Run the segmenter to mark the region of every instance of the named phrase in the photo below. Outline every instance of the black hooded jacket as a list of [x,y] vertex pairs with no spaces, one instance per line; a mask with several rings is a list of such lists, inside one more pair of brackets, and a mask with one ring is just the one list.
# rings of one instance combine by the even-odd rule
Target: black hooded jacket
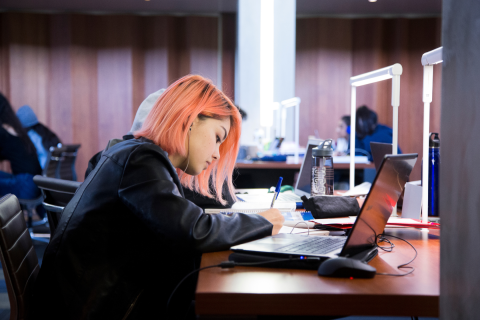
[[[35,305],[32,309],[34,319],[132,319],[163,318],[168,297],[175,287],[184,276],[198,266],[195,262],[200,253],[225,250],[233,245],[271,235],[273,225],[259,215],[236,214],[232,216],[203,214],[203,210],[184,198],[183,190],[176,172],[168,158],[167,153],[147,139],[142,138],[124,141],[112,147],[104,153],[95,168],[78,190],[63,212],[58,228],[46,250],[40,272],[35,285]],[[195,280],[191,279],[176,292],[169,310],[179,319],[192,299]]]

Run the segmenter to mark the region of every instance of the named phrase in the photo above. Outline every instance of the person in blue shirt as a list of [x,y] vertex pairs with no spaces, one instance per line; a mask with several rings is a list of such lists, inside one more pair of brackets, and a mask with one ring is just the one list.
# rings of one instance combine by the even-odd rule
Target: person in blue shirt
[[35,147],[37,155],[41,168],[44,169],[46,164],[49,151],[50,147],[55,147],[62,143],[61,142],[57,135],[48,128],[39,122],[33,110],[27,105],[20,107],[17,112],[17,116],[27,133]]
[[[357,155],[367,155],[370,162],[373,161],[371,153],[370,142],[392,143],[393,132],[391,128],[382,124],[378,124],[378,118],[376,112],[375,112],[364,105],[357,109],[356,114],[356,129],[355,146]],[[398,146],[398,154],[402,153],[400,148]],[[359,150],[360,149],[366,152],[365,154]]]

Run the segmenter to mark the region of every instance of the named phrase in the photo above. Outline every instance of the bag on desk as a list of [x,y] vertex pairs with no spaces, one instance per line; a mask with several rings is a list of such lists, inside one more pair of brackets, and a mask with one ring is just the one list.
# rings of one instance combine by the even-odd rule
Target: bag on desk
[[341,217],[352,216],[357,216],[360,210],[359,205],[356,198],[347,197],[339,196],[317,196],[309,198],[302,196],[301,198],[303,202],[304,207],[307,211],[311,211],[312,214],[315,219],[320,219]]

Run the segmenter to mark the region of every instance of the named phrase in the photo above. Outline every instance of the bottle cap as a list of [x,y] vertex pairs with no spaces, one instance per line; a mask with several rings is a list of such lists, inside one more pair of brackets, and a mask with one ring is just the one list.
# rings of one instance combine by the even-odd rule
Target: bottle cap
[[312,149],[312,155],[315,156],[325,156],[330,157],[333,155],[332,140],[333,139],[327,139],[321,144],[317,147]]
[[429,147],[432,148],[439,148],[440,146],[440,141],[438,135],[438,133],[430,133],[429,138]]

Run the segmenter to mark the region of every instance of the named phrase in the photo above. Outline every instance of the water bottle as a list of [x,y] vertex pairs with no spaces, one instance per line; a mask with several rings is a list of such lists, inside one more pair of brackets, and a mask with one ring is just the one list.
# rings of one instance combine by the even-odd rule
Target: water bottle
[[312,155],[313,159],[312,164],[311,195],[312,196],[329,195],[333,195],[334,187],[334,172],[332,154],[333,156],[332,139],[326,140],[320,145],[312,150]]
[[440,141],[437,133],[430,133],[429,140],[429,144],[428,157],[429,163],[428,200],[428,216],[439,217],[439,178],[440,156]]

